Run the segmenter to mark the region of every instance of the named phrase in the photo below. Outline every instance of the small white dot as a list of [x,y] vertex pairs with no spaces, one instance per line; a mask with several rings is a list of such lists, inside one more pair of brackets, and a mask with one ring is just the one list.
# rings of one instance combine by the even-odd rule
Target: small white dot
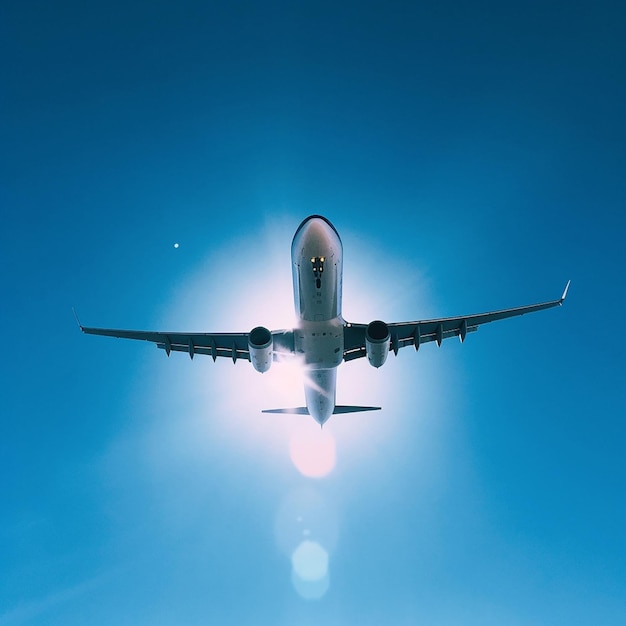
[[174,248],[177,248],[175,249],[179,248],[179,243],[175,243],[174,246]]

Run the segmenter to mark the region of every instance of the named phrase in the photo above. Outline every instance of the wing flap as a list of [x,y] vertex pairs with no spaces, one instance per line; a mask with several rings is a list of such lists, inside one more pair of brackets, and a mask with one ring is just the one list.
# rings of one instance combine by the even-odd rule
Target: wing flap
[[[169,349],[172,351],[188,353],[192,358],[197,354],[209,356],[233,358],[233,349],[221,348],[215,348],[215,349],[199,346],[194,346],[191,348],[187,345],[170,344]],[[235,359],[236,360],[242,359],[250,361],[249,350],[244,350],[234,349]],[[168,350],[168,346],[164,343],[157,343],[156,345],[159,349]]]

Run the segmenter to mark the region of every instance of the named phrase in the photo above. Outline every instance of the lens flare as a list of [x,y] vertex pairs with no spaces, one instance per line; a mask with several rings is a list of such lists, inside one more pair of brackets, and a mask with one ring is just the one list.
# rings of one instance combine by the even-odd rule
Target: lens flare
[[283,499],[276,518],[275,529],[277,546],[291,561],[291,579],[295,590],[303,599],[316,600],[324,596],[329,587],[329,558],[336,545],[338,536],[338,522],[334,508],[313,488],[303,488],[291,492]]
[[292,436],[289,443],[289,449],[290,457],[295,467],[305,476],[313,478],[321,478],[328,475],[334,468],[336,460],[336,454],[335,441],[328,429],[324,430],[311,420],[307,420]]
[[299,595],[305,599],[310,600],[320,599],[327,591],[329,587],[328,553],[321,545],[314,541],[306,540],[300,544],[291,557],[292,565],[292,584]]
[[305,581],[316,581],[326,577],[328,570],[328,553],[319,543],[309,540],[304,540],[295,550],[291,558],[293,569],[299,578]]

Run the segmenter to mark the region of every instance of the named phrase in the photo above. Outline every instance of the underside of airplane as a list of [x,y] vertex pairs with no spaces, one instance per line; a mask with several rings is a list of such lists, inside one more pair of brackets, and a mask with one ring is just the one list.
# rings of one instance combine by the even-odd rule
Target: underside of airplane
[[306,406],[293,408],[264,410],[268,413],[309,414],[322,426],[333,414],[377,410],[381,407],[336,405],[336,368],[343,362],[365,357],[374,368],[382,367],[391,351],[396,355],[401,348],[413,346],[417,351],[422,344],[435,341],[439,347],[446,338],[457,337],[463,342],[467,334],[475,331],[483,324],[559,306],[564,302],[569,286],[569,281],[561,297],[553,301],[473,315],[391,323],[375,320],[367,324],[346,322],[341,315],[343,247],[339,234],[329,220],[319,215],[306,217],[296,230],[291,249],[294,301],[297,323],[293,329],[272,330],[258,325],[249,332],[233,333],[192,333],[140,331],[86,327],[78,324],[84,333],[153,342],[169,356],[172,351],[185,352],[193,359],[195,355],[206,355],[214,358],[230,358],[235,363],[242,360],[249,361],[258,372],[267,372],[274,361],[297,358],[306,370],[305,391]]

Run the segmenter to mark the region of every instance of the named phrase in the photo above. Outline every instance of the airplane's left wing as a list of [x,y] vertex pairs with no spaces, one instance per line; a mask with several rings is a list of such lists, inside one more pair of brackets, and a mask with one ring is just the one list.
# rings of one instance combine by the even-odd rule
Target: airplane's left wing
[[[531,305],[466,316],[443,318],[420,321],[393,323],[388,324],[389,334],[389,348],[397,355],[398,349],[412,345],[417,350],[422,343],[436,341],[439,346],[444,339],[457,336],[464,342],[467,333],[476,331],[480,325],[499,320],[522,315],[558,306],[564,302],[570,283],[568,282],[561,298],[552,301]],[[348,361],[366,356],[365,336],[367,328],[366,324],[347,324],[344,330],[344,360]]]
[[[249,343],[249,333],[188,333],[143,331],[86,327],[79,323],[79,327],[84,333],[104,336],[147,341],[155,344],[169,355],[171,351],[187,352],[192,359],[196,353],[211,356],[214,361],[219,357],[231,358],[234,364],[238,359],[250,360]],[[275,361],[284,355],[293,354],[293,333],[289,330],[272,331],[273,347],[273,357]]]

